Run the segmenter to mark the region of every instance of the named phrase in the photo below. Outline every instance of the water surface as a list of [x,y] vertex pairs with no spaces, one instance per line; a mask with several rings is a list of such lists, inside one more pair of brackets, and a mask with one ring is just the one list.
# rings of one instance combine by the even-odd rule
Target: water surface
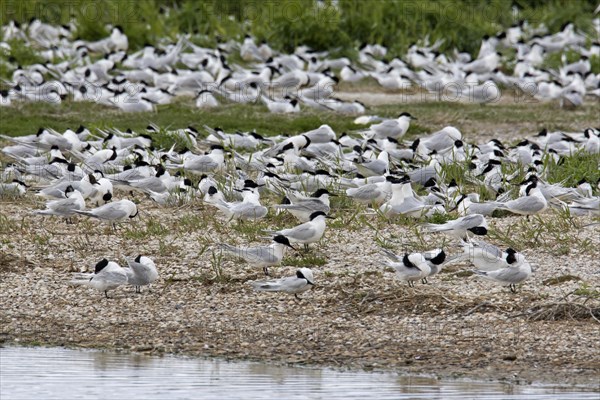
[[273,366],[265,363],[168,356],[163,357],[96,351],[49,348],[8,347],[0,349],[0,400],[21,400],[42,399],[46,400],[111,399],[268,399],[279,398],[288,400],[301,399],[342,399],[346,400],[372,398],[380,400],[391,399],[543,399],[598,399],[598,393],[583,392],[583,388],[562,389],[549,386],[531,386],[484,382],[442,381],[431,378],[400,376],[392,373],[344,372],[328,369]]

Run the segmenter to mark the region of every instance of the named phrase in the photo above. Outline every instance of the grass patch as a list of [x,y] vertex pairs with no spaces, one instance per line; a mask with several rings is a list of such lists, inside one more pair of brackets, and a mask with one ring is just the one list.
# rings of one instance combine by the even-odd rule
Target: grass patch
[[597,288],[591,287],[588,283],[584,282],[582,283],[581,283],[580,287],[573,292],[574,295],[580,296],[592,299],[600,299],[600,292]]
[[206,229],[206,219],[199,214],[195,214],[189,213],[178,219],[177,225],[178,229],[184,232],[197,231]]
[[574,22],[578,28],[589,34],[593,32],[592,18],[596,3],[592,1],[569,2],[566,8],[564,1],[554,0],[541,2],[532,0],[477,2],[470,0],[443,0],[425,2],[341,0],[337,1],[283,0],[276,2],[257,2],[253,0],[180,0],[176,1],[154,0],[140,0],[133,2],[117,0],[28,0],[7,3],[0,15],[0,23],[5,24],[12,19],[23,23],[33,17],[55,24],[67,24],[73,19],[77,28],[74,37],[86,40],[97,40],[107,35],[106,24],[122,25],[129,38],[130,48],[139,49],[146,43],[155,43],[164,38],[174,41],[178,33],[192,33],[191,40],[199,44],[213,46],[218,42],[230,39],[241,40],[246,32],[255,35],[258,40],[266,39],[275,49],[290,52],[300,45],[306,45],[316,50],[329,50],[333,55],[356,56],[355,48],[363,42],[383,44],[389,48],[388,57],[404,54],[409,46],[427,36],[432,40],[445,39],[439,50],[446,51],[455,48],[477,54],[482,36],[494,35],[519,20],[528,20],[533,26],[543,23],[552,31],[557,31],[564,22]]
[[151,218],[146,221],[145,225],[140,227],[132,225],[126,228],[122,234],[123,237],[127,239],[140,240],[146,239],[152,237],[160,236],[164,236],[169,233],[169,229],[155,218]]
[[582,240],[578,237],[581,229],[575,220],[566,212],[556,211],[553,216],[544,215],[544,216],[537,215],[529,219],[521,218],[516,222],[508,226],[505,230],[499,229],[495,226],[492,226],[488,234],[491,239],[496,239],[501,241],[506,245],[515,249],[526,248],[543,248],[548,250],[552,254],[557,256],[564,255],[568,255],[575,248],[582,252],[593,254],[597,252],[590,239]]
[[[261,134],[276,135],[284,133],[293,134],[310,130],[327,123],[337,132],[354,129],[353,118],[332,113],[308,110],[297,116],[277,115],[269,113],[267,109],[259,105],[226,104],[214,110],[198,110],[191,101],[179,100],[171,104],[158,107],[158,112],[128,114],[112,108],[90,103],[77,103],[68,101],[58,105],[37,103],[21,104],[12,108],[10,113],[3,113],[0,125],[0,132],[12,136],[17,136],[35,133],[39,127],[51,127],[61,132],[69,128],[75,129],[81,124],[89,128],[117,128],[125,130],[129,128],[142,134],[148,125],[153,123],[167,130],[183,129],[190,125],[194,126],[205,136],[202,126],[220,127],[227,132],[255,130]],[[160,132],[155,136],[158,144],[168,148],[173,143],[173,139]]]
[[547,179],[549,183],[561,183],[566,187],[576,187],[578,182],[582,179],[585,179],[592,184],[593,189],[597,186],[595,184],[600,178],[600,154],[590,154],[584,151],[580,151],[572,155],[562,157],[555,163],[551,157],[546,157],[545,162],[545,168],[547,172]]
[[[82,124],[89,128],[116,128],[124,131],[129,128],[141,134],[149,124],[154,123],[163,129],[155,137],[158,147],[170,148],[174,139],[167,134],[167,130],[183,129],[190,125],[198,128],[201,138],[205,136],[202,126],[220,127],[227,132],[255,130],[262,135],[295,134],[313,129],[323,124],[329,124],[338,135],[345,131],[351,131],[365,128],[352,123],[355,117],[305,108],[299,115],[274,115],[260,104],[225,104],[214,110],[198,110],[191,100],[179,99],[173,104],[158,106],[157,112],[127,114],[115,109],[91,103],[76,103],[68,100],[58,105],[39,103],[21,103],[11,107],[10,112],[3,112],[0,121],[0,133],[12,136],[33,134],[41,127],[53,128],[61,133],[68,128],[75,129]],[[505,126],[530,126],[536,124],[527,134],[532,134],[543,126],[550,130],[573,130],[596,125],[598,108],[593,104],[587,104],[572,112],[557,109],[555,104],[532,103],[524,107],[516,102],[486,107],[470,104],[429,102],[375,106],[369,112],[385,117],[396,117],[400,111],[406,111],[420,118],[419,125],[412,124],[406,137],[410,140],[448,125],[457,126],[469,142],[480,135],[482,129],[489,131],[491,126],[498,124]]]
[[15,221],[11,219],[6,215],[2,214],[0,214],[0,234],[8,234],[13,233],[19,230],[20,230],[20,228],[19,224]]
[[296,254],[296,256],[289,256],[285,258],[282,263],[285,266],[290,266],[299,268],[306,267],[310,268],[320,266],[327,264],[327,258],[320,255],[315,254],[311,251],[312,252],[305,253],[301,252]]

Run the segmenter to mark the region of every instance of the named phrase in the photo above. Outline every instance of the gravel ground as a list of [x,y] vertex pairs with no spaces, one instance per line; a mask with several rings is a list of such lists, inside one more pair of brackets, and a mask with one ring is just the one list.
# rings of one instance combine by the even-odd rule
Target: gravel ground
[[[223,258],[221,269],[213,268],[212,249],[219,241],[249,243],[248,239],[214,215],[213,211],[200,204],[164,210],[144,199],[140,205],[141,220],[134,223],[141,231],[151,219],[170,230],[137,238],[128,233],[128,226],[120,226],[117,232],[98,222],[79,218],[70,226],[61,220],[32,215],[30,211],[43,205],[29,196],[24,200],[1,200],[0,231],[0,340],[4,342],[118,349],[155,353],[172,353],[363,369],[390,370],[443,377],[597,385],[600,371],[600,300],[588,294],[600,288],[599,256],[600,227],[589,218],[576,218],[566,240],[549,234],[538,239],[538,245],[520,248],[536,270],[532,278],[519,287],[518,294],[469,275],[469,264],[450,265],[443,273],[412,289],[394,279],[394,273],[379,266],[379,248],[375,238],[383,238],[399,252],[417,243],[414,226],[379,221],[376,216],[361,217],[364,223],[345,221],[329,229],[322,243],[311,251],[312,256],[326,259],[325,265],[312,266],[317,286],[299,301],[286,294],[252,292],[246,281],[264,278],[262,272],[232,258]],[[102,256],[123,263],[123,257],[142,253],[153,257],[162,277],[139,295],[129,286],[110,292],[110,299],[90,288],[67,285],[72,272],[90,270]],[[491,227],[502,232],[513,226],[512,236],[519,239],[519,217],[492,218]],[[271,270],[274,277],[292,274],[303,259],[292,253],[285,266]],[[424,234],[421,240],[432,248],[441,244],[442,237]],[[551,222],[556,216],[550,211],[540,218]]]

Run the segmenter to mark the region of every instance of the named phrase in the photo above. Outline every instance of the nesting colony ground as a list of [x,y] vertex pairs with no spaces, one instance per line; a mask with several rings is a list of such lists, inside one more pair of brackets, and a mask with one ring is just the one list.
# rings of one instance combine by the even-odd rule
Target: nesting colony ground
[[[1,341],[12,343],[73,346],[261,360],[273,362],[370,369],[523,382],[538,381],[557,383],[597,385],[600,371],[600,270],[599,266],[600,230],[597,219],[586,217],[570,218],[551,210],[528,221],[519,217],[490,218],[490,241],[503,247],[512,246],[523,252],[536,271],[515,293],[473,277],[468,264],[451,265],[426,285],[417,284],[413,290],[395,280],[393,272],[380,267],[380,246],[399,251],[439,247],[442,237],[423,233],[414,221],[399,219],[391,223],[357,208],[343,197],[331,205],[337,219],[329,224],[323,241],[308,253],[290,253],[281,267],[272,269],[273,276],[291,275],[299,266],[309,266],[314,270],[316,287],[299,302],[289,295],[253,292],[245,282],[263,278],[262,272],[217,252],[216,243],[261,244],[261,230],[295,225],[295,221],[288,215],[271,216],[258,224],[228,224],[199,200],[181,208],[161,208],[139,196],[140,219],[117,230],[98,222],[78,218],[72,226],[60,220],[33,215],[30,211],[44,207],[42,202],[30,193],[24,199],[1,198],[0,233],[0,311]],[[67,284],[72,272],[90,270],[102,256],[123,263],[123,257],[141,254],[152,256],[162,277],[140,295],[131,286],[115,290],[107,301],[101,293]],[[443,114],[433,106],[410,105],[422,124],[435,123],[437,128],[454,123],[475,143],[479,133],[493,135],[495,121],[484,124],[490,114],[526,119],[516,108],[470,106]],[[552,125],[575,130],[594,123],[593,110],[577,111],[561,120],[548,108],[540,106]],[[503,140],[519,139],[522,126],[507,127],[511,120],[507,117],[495,133]],[[148,120],[164,115],[145,115]]]

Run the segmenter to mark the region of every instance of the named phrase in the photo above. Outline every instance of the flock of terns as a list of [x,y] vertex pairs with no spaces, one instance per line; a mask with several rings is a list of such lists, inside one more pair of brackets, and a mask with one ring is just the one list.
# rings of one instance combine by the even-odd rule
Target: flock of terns
[[[22,66],[11,56],[0,61],[12,74],[11,79],[4,82],[7,89],[0,91],[0,106],[9,106],[14,102],[48,102],[58,104],[68,97],[74,102],[87,101],[118,108],[126,112],[154,111],[157,105],[170,103],[178,96],[193,96],[198,108],[218,107],[222,103],[263,103],[272,113],[298,113],[304,107],[350,114],[363,114],[366,107],[359,101],[344,101],[335,97],[336,84],[341,81],[353,83],[369,78],[385,89],[425,93],[429,100],[462,101],[485,103],[499,101],[504,88],[516,89],[520,96],[546,101],[555,100],[564,106],[580,106],[587,97],[596,101],[600,94],[600,74],[593,72],[591,60],[600,58],[600,18],[595,18],[593,25],[597,37],[588,36],[576,30],[573,24],[565,24],[560,31],[550,34],[544,26],[533,26],[523,21],[494,36],[483,38],[477,57],[456,50],[448,54],[437,52],[444,40],[430,44],[427,38],[420,44],[413,44],[402,57],[394,57],[381,45],[360,45],[357,59],[333,58],[326,52],[314,51],[305,46],[298,47],[293,54],[278,53],[265,42],[257,44],[254,38],[247,36],[241,43],[231,40],[210,48],[198,46],[191,35],[180,35],[176,42],[158,46],[148,45],[136,52],[130,51],[127,35],[120,26],[112,26],[110,36],[95,42],[74,39],[77,28],[74,23],[63,26],[52,26],[35,19],[23,24],[12,21],[2,27],[1,51],[9,55],[16,45],[30,47],[44,62]],[[560,52],[562,56],[560,66],[553,68],[547,66],[549,55]],[[565,56],[567,50],[581,56],[576,62],[569,62]]]
[[[394,268],[398,278],[412,286],[420,280],[424,283],[450,263],[469,261],[481,277],[513,289],[532,274],[531,264],[514,248],[501,249],[478,238],[488,234],[487,219],[499,210],[528,217],[552,208],[564,209],[575,215],[599,215],[598,182],[579,181],[575,188],[547,181],[548,165],[561,162],[563,157],[600,153],[600,130],[591,127],[579,132],[550,132],[545,129],[511,146],[496,139],[480,145],[467,142],[457,127],[447,126],[432,134],[409,141],[403,139],[415,117],[405,112],[392,119],[362,115],[354,121],[365,129],[339,135],[326,125],[292,136],[265,137],[256,132],[229,132],[210,127],[167,130],[174,142],[187,143],[185,148],[156,149],[152,142],[161,129],[151,124],[142,132],[97,129],[93,132],[83,126],[61,132],[42,127],[36,134],[20,137],[0,136],[10,143],[1,150],[12,162],[3,169],[0,195],[24,196],[28,190],[47,200],[45,209],[32,211],[37,215],[61,217],[71,224],[76,217],[94,218],[115,225],[138,217],[138,205],[125,194],[141,193],[164,207],[200,199],[230,222],[249,225],[274,213],[290,212],[299,223],[264,232],[266,244],[252,247],[218,243],[217,248],[269,273],[269,268],[280,264],[288,249],[318,244],[335,212],[329,197],[342,195],[387,219],[402,216],[419,220],[456,212],[458,217],[441,224],[422,223],[422,229],[447,235],[463,252],[449,257],[443,249],[397,254],[383,249],[384,265]],[[580,106],[586,98],[600,97],[600,74],[593,74],[590,58],[600,56],[600,44],[568,24],[552,35],[542,26],[534,27],[523,21],[492,37],[484,37],[477,57],[457,51],[443,55],[437,51],[444,41],[415,43],[403,57],[390,57],[382,45],[362,45],[355,61],[300,47],[292,54],[282,54],[248,36],[242,42],[228,41],[210,49],[196,45],[190,35],[181,35],[176,42],[130,52],[127,35],[120,26],[113,26],[109,37],[95,42],[74,40],[76,25],[53,26],[35,19],[23,24],[12,21],[3,27],[0,51],[11,54],[13,42],[30,47],[44,62],[32,65],[18,65],[13,57],[0,60],[13,73],[0,92],[0,107],[22,102],[90,101],[132,112],[153,111],[157,104],[168,104],[179,96],[194,96],[197,108],[217,107],[223,103],[263,103],[272,113],[295,113],[306,107],[363,115],[366,107],[358,101],[346,102],[333,96],[339,81],[356,82],[370,77],[386,90],[419,90],[441,100],[464,100],[481,103],[497,101],[502,87],[512,87],[540,100],[559,100],[561,105]],[[127,268],[105,258],[98,262],[93,273],[76,273],[71,284],[90,286],[105,293],[122,285],[133,285],[137,291],[159,278],[153,259],[142,255],[126,260]],[[294,276],[249,283],[257,291],[283,291],[297,296],[315,285],[311,268],[300,268]],[[448,164],[464,167],[464,181],[459,184],[445,175]],[[561,66],[555,69],[544,68],[549,54],[563,52]],[[575,62],[567,62],[564,51],[568,49],[582,56]],[[264,204],[265,196],[284,198],[277,204]],[[600,36],[600,20],[596,19],[593,26]]]
[[[398,117],[384,120],[349,134],[338,135],[327,125],[292,136],[264,137],[255,132],[225,132],[221,129],[205,126],[202,133],[193,127],[165,132],[175,141],[188,143],[186,148],[157,149],[152,144],[158,128],[150,124],[144,132],[79,128],[62,132],[43,127],[35,134],[19,137],[2,136],[9,144],[1,149],[12,161],[3,171],[0,195],[24,196],[28,190],[47,200],[46,208],[32,211],[37,215],[60,217],[73,224],[73,218],[89,217],[115,225],[138,217],[138,204],[126,197],[133,192],[147,196],[164,208],[198,200],[213,208],[227,223],[252,224],[275,213],[291,213],[298,224],[264,231],[265,245],[239,246],[215,242],[215,247],[269,273],[268,268],[279,265],[289,248],[308,247],[322,240],[328,221],[337,214],[331,196],[342,196],[366,208],[366,212],[390,219],[400,216],[421,220],[444,215],[445,223],[420,223],[421,229],[449,236],[451,245],[461,247],[463,252],[450,256],[442,248],[424,252],[408,252],[398,255],[383,249],[384,264],[395,269],[398,278],[412,286],[419,280],[425,282],[450,263],[467,261],[475,266],[477,275],[514,289],[532,274],[531,265],[521,253],[511,248],[501,249],[480,239],[488,233],[487,220],[498,210],[528,217],[553,208],[567,210],[573,215],[600,215],[599,182],[580,181],[574,188],[546,181],[549,168],[566,157],[600,153],[600,131],[591,127],[579,132],[542,131],[511,145],[496,139],[478,145],[467,142],[458,128],[448,126],[432,134],[407,141],[404,137],[414,116],[402,112]],[[149,257],[140,255],[123,268],[114,261],[102,259],[91,273],[75,274],[72,284],[91,286],[104,292],[126,284],[139,288],[152,283],[158,276],[155,264]],[[315,282],[311,268],[300,268],[294,276],[250,283],[258,291],[283,291],[297,295],[313,287]],[[447,166],[461,166],[464,179],[459,183],[447,176]],[[279,203],[265,204],[266,199],[283,198]]]

